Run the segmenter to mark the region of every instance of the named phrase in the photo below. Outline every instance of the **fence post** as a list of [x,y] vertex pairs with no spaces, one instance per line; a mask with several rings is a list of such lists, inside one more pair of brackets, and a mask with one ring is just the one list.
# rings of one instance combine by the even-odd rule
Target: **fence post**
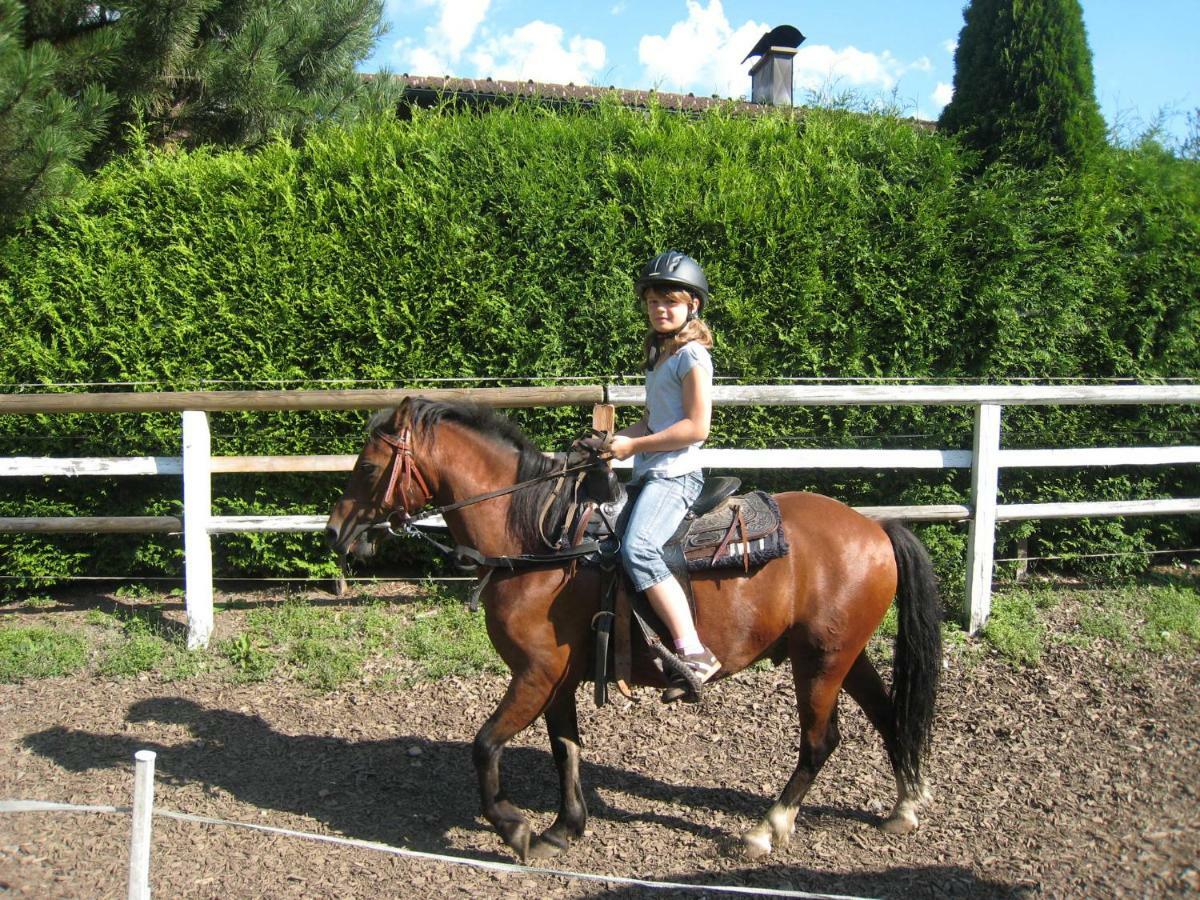
[[128,893],[129,900],[150,900],[149,873],[154,785],[155,751],[141,750],[135,753],[135,782],[132,812],[132,831],[130,851]]
[[1001,405],[985,403],[976,406],[976,414],[972,463],[972,516],[970,521],[968,541],[966,599],[968,632],[973,634],[986,624],[990,610],[999,467]]
[[183,472],[185,579],[185,596],[188,624],[188,649],[207,648],[213,627],[213,597],[211,539],[209,533],[211,510],[211,446],[208,417],[205,411],[184,411],[183,416]]

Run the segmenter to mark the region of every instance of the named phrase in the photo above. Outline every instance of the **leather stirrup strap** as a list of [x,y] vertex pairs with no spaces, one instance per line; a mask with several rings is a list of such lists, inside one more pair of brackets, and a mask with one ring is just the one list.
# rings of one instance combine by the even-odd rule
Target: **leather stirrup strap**
[[[723,555],[736,534],[740,532],[741,539],[745,544],[747,535],[745,523],[740,505],[735,516],[731,522],[728,530],[712,556],[711,563],[715,564],[718,559]],[[747,552],[743,554],[744,564],[748,571],[748,547],[745,547]]]
[[625,697],[636,702],[636,698],[629,687],[631,679],[631,626],[632,612],[629,587],[623,572],[617,572],[613,575],[618,581],[617,585],[614,626],[615,632],[614,659],[614,679],[619,692]]

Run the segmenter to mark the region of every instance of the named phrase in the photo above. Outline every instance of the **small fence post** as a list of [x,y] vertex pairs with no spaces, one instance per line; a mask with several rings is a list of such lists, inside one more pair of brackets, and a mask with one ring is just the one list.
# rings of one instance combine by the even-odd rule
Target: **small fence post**
[[150,900],[149,871],[154,787],[155,751],[141,750],[135,754],[135,778],[132,814],[132,833],[130,850],[128,896],[129,900]]
[[213,627],[213,594],[211,541],[209,530],[211,511],[211,444],[207,412],[201,411],[186,411],[182,413],[183,427],[183,473],[185,577],[185,597],[188,625],[188,649],[207,648]]
[[966,616],[968,633],[973,634],[986,624],[990,609],[998,485],[998,468],[1000,445],[1001,405],[984,403],[976,407],[972,469],[972,516],[970,521],[968,541],[966,599],[967,603]]

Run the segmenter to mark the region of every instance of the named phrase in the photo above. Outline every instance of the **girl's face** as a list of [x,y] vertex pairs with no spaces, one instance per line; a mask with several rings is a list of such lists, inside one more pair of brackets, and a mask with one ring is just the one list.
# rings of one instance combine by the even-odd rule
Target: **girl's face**
[[652,287],[645,291],[644,296],[648,320],[651,328],[658,333],[668,334],[676,331],[686,324],[689,314],[698,303],[687,290]]

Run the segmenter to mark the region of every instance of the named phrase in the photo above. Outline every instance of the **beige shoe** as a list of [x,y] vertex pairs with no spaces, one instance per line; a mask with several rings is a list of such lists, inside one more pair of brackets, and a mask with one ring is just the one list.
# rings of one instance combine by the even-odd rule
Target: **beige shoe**
[[704,648],[701,653],[684,655],[680,657],[688,668],[694,673],[698,681],[703,684],[709,680],[721,667],[720,662],[710,650]]
[[[713,677],[721,668],[721,664],[712,652],[705,648],[698,654],[681,654],[679,657],[694,675],[698,683],[703,684]],[[672,673],[670,677],[670,685],[662,692],[661,699],[663,703],[672,703],[680,700],[692,703],[699,702],[700,696],[694,686],[678,674]]]

